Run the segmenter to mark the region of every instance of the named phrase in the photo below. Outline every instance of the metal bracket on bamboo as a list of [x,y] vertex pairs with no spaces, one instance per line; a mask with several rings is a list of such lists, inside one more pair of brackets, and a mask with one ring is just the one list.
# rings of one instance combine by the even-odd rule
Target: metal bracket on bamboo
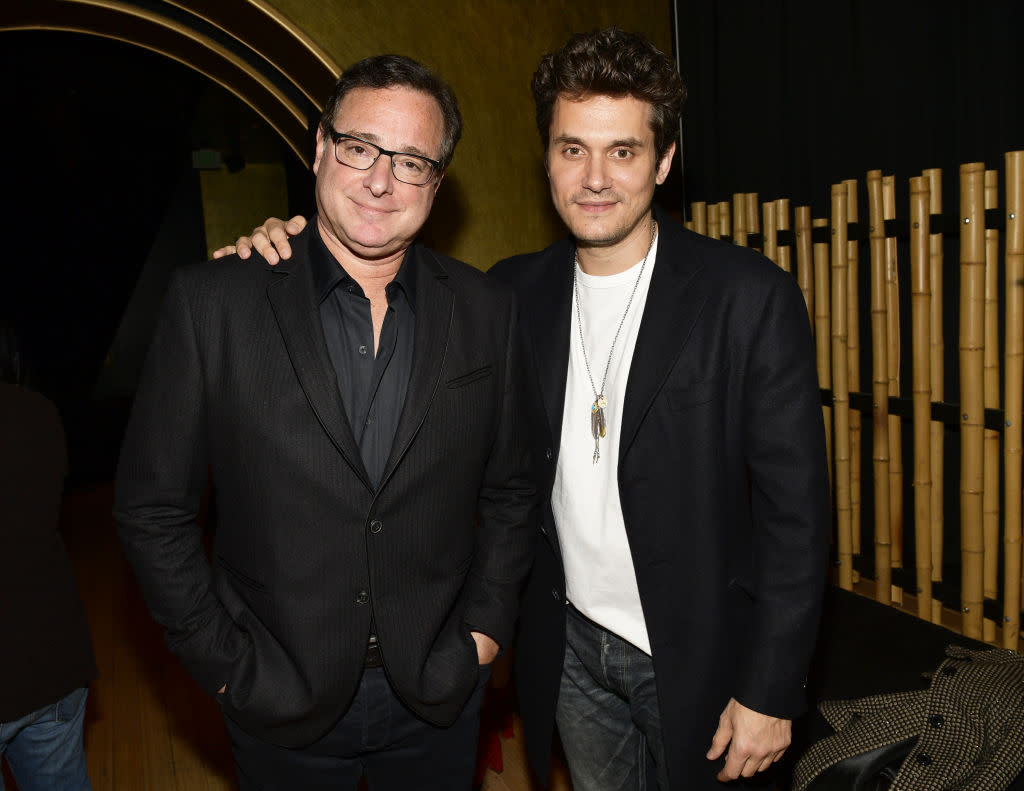
[[[960,426],[964,418],[959,405],[945,402],[931,402],[931,420],[950,426]],[[909,420],[913,417],[913,400],[896,396],[888,396],[888,414]],[[874,403],[871,393],[850,391],[849,396],[849,407],[870,416],[874,410]],[[984,425],[986,429],[1001,432],[1005,429],[1005,415],[1002,409],[987,408],[984,412]],[[834,402],[832,390],[820,388],[822,404],[826,406],[832,406]]]

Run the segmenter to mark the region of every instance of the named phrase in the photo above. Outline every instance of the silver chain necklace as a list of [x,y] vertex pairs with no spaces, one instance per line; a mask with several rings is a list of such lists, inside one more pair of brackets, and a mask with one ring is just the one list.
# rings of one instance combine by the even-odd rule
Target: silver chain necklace
[[572,263],[573,284],[576,306],[577,320],[581,349],[588,376],[595,398],[591,408],[591,431],[595,442],[592,463],[596,464],[600,458],[599,441],[606,436],[607,429],[604,409],[609,405],[604,391],[615,347],[641,280],[649,256],[656,238],[657,224],[652,218],[650,244],[640,266],[640,270],[631,292],[613,339],[605,369],[602,377],[600,391],[595,385],[586,351],[582,323],[582,311],[577,278],[578,256],[574,247]]

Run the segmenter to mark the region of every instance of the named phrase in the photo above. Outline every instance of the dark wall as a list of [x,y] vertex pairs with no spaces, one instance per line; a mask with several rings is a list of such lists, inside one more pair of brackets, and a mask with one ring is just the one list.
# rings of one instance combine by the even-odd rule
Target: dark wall
[[811,203],[816,217],[827,214],[830,184],[852,177],[862,181],[869,168],[896,174],[899,189],[906,191],[906,179],[929,167],[943,167],[945,195],[956,195],[956,168],[963,162],[984,161],[988,167],[1002,169],[1004,151],[1024,148],[1024,107],[1020,99],[1024,52],[1018,34],[1024,27],[1024,4],[1007,0],[744,0],[740,2],[699,2],[679,0],[679,46],[683,73],[690,87],[684,129],[687,200],[725,201],[734,192],[759,192],[762,199],[791,198],[795,205]]

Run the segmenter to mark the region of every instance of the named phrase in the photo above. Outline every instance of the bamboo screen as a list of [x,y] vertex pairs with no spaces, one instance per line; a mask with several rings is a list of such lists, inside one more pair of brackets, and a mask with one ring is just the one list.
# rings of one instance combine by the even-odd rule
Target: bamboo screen
[[835,581],[843,587],[910,610],[920,618],[956,628],[968,636],[1020,651],[1022,597],[1022,461],[1024,457],[1024,150],[1006,153],[1002,172],[971,162],[958,168],[955,194],[942,196],[943,171],[932,168],[901,183],[877,170],[832,186],[829,217],[814,218],[808,206],[791,206],[788,198],[759,202],[758,193],[737,193],[724,202],[691,204],[691,230],[760,251],[795,278],[803,294],[815,344],[833,498]]

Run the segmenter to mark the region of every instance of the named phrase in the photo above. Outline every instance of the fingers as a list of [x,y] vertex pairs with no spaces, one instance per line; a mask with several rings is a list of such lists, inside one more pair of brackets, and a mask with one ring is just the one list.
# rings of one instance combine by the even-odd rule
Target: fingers
[[708,760],[716,760],[724,754],[732,738],[732,730],[731,723],[723,716],[720,720],[719,726],[714,735],[712,741],[711,746],[706,756]]
[[212,258],[217,259],[229,255],[236,253],[236,247],[233,245],[226,245],[214,251]]
[[304,229],[307,223],[306,219],[301,215],[297,215],[288,220],[285,226],[287,233],[291,236],[297,235],[299,233]]

